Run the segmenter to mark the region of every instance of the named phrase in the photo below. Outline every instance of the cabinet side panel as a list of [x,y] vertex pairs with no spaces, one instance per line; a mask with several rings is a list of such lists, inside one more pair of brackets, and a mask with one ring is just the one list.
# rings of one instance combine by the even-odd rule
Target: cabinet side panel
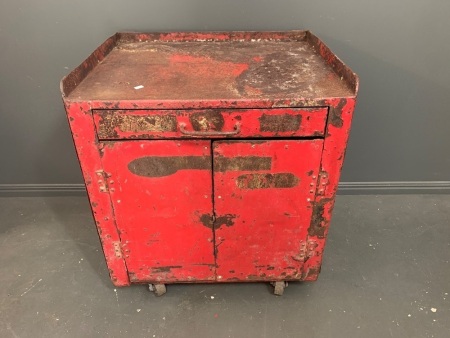
[[114,216],[109,195],[106,190],[100,155],[95,134],[94,125],[89,105],[88,103],[71,103],[65,102],[67,114],[74,142],[82,171],[91,206],[92,211],[95,221],[112,282],[117,286],[124,286],[129,285],[129,280],[125,263],[120,248],[120,238],[115,223]]
[[308,230],[308,236],[317,243],[314,255],[308,259],[304,266],[303,275],[304,280],[316,280],[320,271],[322,260],[322,256],[325,245],[333,208],[340,175],[345,155],[355,103],[354,99],[339,99],[331,99],[327,101],[330,107],[320,171],[318,181],[316,195],[313,205],[313,213],[310,226]]

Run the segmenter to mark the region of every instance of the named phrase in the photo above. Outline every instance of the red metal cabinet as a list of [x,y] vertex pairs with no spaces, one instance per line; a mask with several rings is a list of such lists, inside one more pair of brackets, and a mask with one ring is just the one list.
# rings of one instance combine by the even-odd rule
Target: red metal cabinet
[[308,31],[287,32],[173,33],[118,33],[101,45],[85,62],[63,79],[61,89],[94,216],[113,283],[119,286],[140,283],[154,285],[158,294],[164,293],[166,283],[200,282],[267,281],[275,283],[275,294],[282,294],[286,281],[315,280],[318,275],[352,117],[359,80],[320,40]]

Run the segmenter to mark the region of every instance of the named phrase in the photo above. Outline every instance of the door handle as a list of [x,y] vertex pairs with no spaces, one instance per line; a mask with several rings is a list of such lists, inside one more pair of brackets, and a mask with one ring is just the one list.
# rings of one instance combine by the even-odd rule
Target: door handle
[[185,123],[180,123],[179,126],[180,128],[180,132],[185,135],[192,136],[227,136],[236,135],[240,133],[240,124],[241,123],[237,122],[234,127],[234,130],[230,131],[189,131],[185,129],[186,125]]

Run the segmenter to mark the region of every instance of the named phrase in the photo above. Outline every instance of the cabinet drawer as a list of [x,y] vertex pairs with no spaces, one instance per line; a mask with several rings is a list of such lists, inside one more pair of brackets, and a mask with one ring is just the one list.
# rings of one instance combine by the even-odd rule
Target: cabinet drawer
[[131,139],[191,138],[195,137],[206,138],[221,138],[234,137],[239,138],[278,137],[323,137],[327,118],[328,107],[318,108],[288,108],[266,109],[214,109],[192,110],[94,110],[93,115],[98,137],[101,140]]

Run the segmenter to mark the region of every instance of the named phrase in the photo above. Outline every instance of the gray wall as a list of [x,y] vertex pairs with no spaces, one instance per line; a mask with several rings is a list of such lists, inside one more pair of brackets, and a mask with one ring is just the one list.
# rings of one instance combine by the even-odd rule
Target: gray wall
[[324,1],[262,0],[243,1],[179,0],[163,1],[133,0],[125,1],[1,0],[0,12],[0,184],[17,184],[82,183],[81,177],[58,89],[60,78],[76,66],[110,35],[121,30],[161,31],[174,30],[273,30],[310,29],[327,43],[361,78],[360,93],[342,180],[347,182],[362,181],[450,181],[450,120],[448,99],[450,92],[450,0],[393,0],[364,1],[358,0]]

